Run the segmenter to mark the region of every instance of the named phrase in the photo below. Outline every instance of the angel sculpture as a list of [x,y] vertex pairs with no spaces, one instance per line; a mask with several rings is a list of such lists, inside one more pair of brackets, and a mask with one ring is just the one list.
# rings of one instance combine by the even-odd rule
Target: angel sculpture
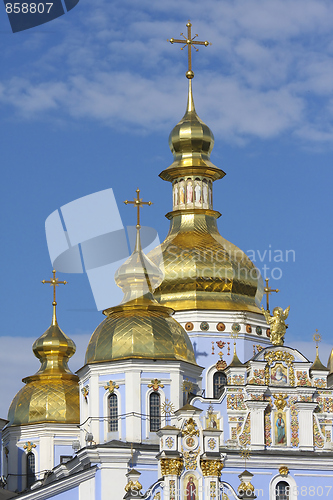
[[278,346],[282,346],[284,342],[284,337],[286,330],[288,326],[285,322],[289,314],[290,306],[289,306],[284,310],[280,307],[275,307],[273,311],[273,316],[271,316],[269,312],[262,307],[260,307],[265,317],[267,323],[270,327],[271,332],[270,337],[272,344]]

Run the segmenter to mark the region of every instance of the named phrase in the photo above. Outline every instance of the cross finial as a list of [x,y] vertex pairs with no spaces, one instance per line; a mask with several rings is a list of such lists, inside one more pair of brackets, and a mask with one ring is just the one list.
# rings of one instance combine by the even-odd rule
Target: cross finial
[[167,40],[172,44],[175,43],[180,43],[185,45],[180,49],[183,50],[187,45],[188,49],[188,70],[186,73],[186,77],[191,80],[194,76],[194,72],[192,70],[192,62],[191,51],[193,46],[196,52],[200,51],[195,45],[202,45],[207,46],[212,44],[207,41],[199,41],[195,38],[199,36],[196,34],[192,38],[191,29],[192,25],[189,20],[186,25],[187,27],[187,37],[182,33],[179,35],[183,37],[183,39],[176,39],[172,38]]
[[266,309],[269,313],[269,295],[273,292],[279,293],[277,292],[281,291],[278,289],[274,289],[270,288],[268,282],[269,284],[269,278],[266,278],[265,281],[266,281],[266,285],[264,289],[264,293],[266,296],[266,305],[267,303]]
[[55,270],[52,271],[53,275],[53,276],[49,281],[45,280],[40,281],[44,284],[50,284],[50,286],[53,286],[53,304],[52,302],[53,308],[53,312],[52,325],[56,325],[57,324],[56,313],[56,304],[57,306],[56,297],[56,287],[60,284],[67,284],[67,281],[59,281],[56,277],[56,272]]
[[140,198],[140,188],[136,189],[137,197],[138,198],[134,198],[134,201],[130,201],[126,200],[123,202],[127,205],[128,204],[132,204],[136,206],[137,208],[137,223],[136,228],[139,229],[140,229],[140,208],[144,205],[152,205],[152,203],[151,201],[147,202],[143,202],[142,199],[143,198]]
[[321,341],[322,338],[319,332],[318,333],[318,329],[316,329],[315,334],[313,336],[313,340],[316,344],[316,347],[318,347],[318,345]]

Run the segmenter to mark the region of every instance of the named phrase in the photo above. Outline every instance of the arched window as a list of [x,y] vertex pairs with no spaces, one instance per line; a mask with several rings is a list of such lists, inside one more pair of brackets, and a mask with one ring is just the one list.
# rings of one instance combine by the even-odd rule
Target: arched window
[[150,393],[149,402],[150,424],[150,430],[151,432],[155,432],[159,430],[161,426],[160,405],[160,397],[159,393],[155,392]]
[[118,431],[118,399],[116,394],[111,394],[108,398],[109,421],[109,432],[113,432]]
[[27,478],[27,487],[30,487],[35,481],[36,480],[35,475],[35,457],[34,453],[30,452],[27,455],[27,466],[26,470]]
[[214,398],[218,399],[221,395],[227,382],[227,378],[224,372],[219,371],[214,374],[213,378]]
[[290,496],[289,497],[290,485],[285,481],[280,481],[276,484],[275,493],[275,499],[278,500],[289,500]]

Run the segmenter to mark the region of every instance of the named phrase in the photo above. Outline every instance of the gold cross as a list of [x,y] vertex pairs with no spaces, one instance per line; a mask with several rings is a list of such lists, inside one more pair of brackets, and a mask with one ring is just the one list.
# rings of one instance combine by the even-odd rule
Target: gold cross
[[60,284],[67,284],[67,281],[59,281],[56,277],[56,272],[57,271],[53,270],[53,279],[52,277],[49,281],[45,280],[40,281],[44,284],[49,284],[54,287],[53,288],[53,301],[52,306],[53,304],[53,310],[52,325],[57,325],[56,312],[56,304],[57,306],[56,297],[56,287]]
[[266,295],[266,299],[267,305],[266,310],[269,311],[269,295],[272,293],[270,292],[274,292],[278,293],[279,291],[279,289],[274,289],[270,288],[268,283],[269,281],[269,279],[267,278],[265,279],[266,283],[266,287],[264,289],[264,294]]
[[207,46],[212,44],[207,41],[199,41],[195,40],[198,35],[196,33],[192,39],[191,30],[192,25],[190,21],[188,21],[187,25],[187,38],[182,32],[179,36],[183,36],[183,39],[176,39],[172,38],[167,40],[172,44],[175,43],[181,43],[185,45],[180,49],[183,50],[187,44],[188,50],[188,70],[186,73],[186,77],[191,80],[194,76],[194,72],[192,70],[192,62],[191,53],[192,45],[197,52],[200,50],[195,45],[202,45]]
[[132,201],[125,200],[124,202],[127,206],[127,204],[132,204],[136,206],[137,208],[137,226],[136,224],[137,229],[140,229],[140,208],[144,205],[149,205],[149,206],[153,204],[151,201],[147,202],[143,202],[139,195],[140,195],[140,190],[139,187],[136,191],[137,195],[137,198]]
[[49,285],[53,286],[53,304],[54,306],[57,305],[56,300],[56,287],[60,284],[67,284],[67,281],[59,281],[57,277],[56,279],[56,272],[57,271],[53,270],[53,278],[52,278],[48,281],[44,280],[40,281],[44,284],[51,284]]

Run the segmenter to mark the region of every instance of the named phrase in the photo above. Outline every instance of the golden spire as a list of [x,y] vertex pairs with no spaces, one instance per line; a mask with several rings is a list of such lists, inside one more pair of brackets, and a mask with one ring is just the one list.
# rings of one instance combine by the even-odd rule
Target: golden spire
[[324,366],[320,360],[319,355],[319,347],[318,345],[321,341],[321,336],[318,331],[318,329],[316,329],[316,333],[313,336],[313,340],[316,344],[316,356],[315,360],[312,365],[310,369],[312,370],[316,370],[327,371],[327,368]]
[[186,25],[187,27],[187,37],[182,33],[179,35],[183,37],[183,39],[176,39],[172,38],[167,40],[172,44],[175,43],[180,43],[185,45],[180,49],[183,50],[187,45],[188,49],[188,71],[186,72],[186,76],[190,81],[194,77],[194,73],[192,70],[192,46],[198,53],[199,49],[195,45],[202,45],[207,46],[212,44],[207,41],[200,41],[196,40],[199,34],[195,34],[192,38],[191,29],[192,25],[190,19]]
[[161,282],[162,276],[159,270],[144,254],[142,250],[140,235],[140,209],[144,205],[152,206],[152,202],[143,202],[140,196],[140,189],[136,189],[137,198],[132,201],[125,200],[124,204],[131,204],[137,207],[136,241],[133,253],[117,271],[115,275],[115,280],[118,286],[122,288],[124,292],[124,296],[122,303],[129,302],[133,300],[138,300],[149,293],[149,300],[155,300],[152,295],[154,287]]
[[237,355],[236,348],[236,340],[238,337],[238,332],[233,325],[232,330],[232,331],[230,335],[234,340],[234,346],[233,357],[231,363],[227,366],[232,367],[239,367],[243,366],[243,364],[239,359]]
[[192,88],[192,80],[194,76],[192,69],[191,51],[193,46],[197,52],[198,50],[194,45],[201,45],[208,46],[210,42],[196,41],[197,34],[192,38],[191,31],[191,24],[189,20],[187,26],[188,30],[187,37],[182,33],[183,39],[173,39],[167,40],[173,43],[185,43],[183,50],[188,45],[188,70],[185,75],[189,79],[187,109],[184,116],[180,122],[174,127],[169,137],[169,146],[174,157],[173,163],[159,175],[162,179],[172,182],[179,179],[183,176],[194,176],[192,182],[199,175],[201,183],[204,177],[206,183],[207,179],[210,182],[222,178],[225,174],[222,170],[215,166],[210,160],[210,154],[214,144],[214,137],[212,132],[209,128],[197,115],[194,104]]
[[56,271],[54,270],[52,271],[53,275],[53,279],[52,277],[49,281],[45,280],[40,281],[44,284],[50,284],[50,286],[53,286],[53,304],[52,302],[53,307],[52,326],[57,325],[56,310],[57,303],[56,300],[56,287],[60,284],[67,284],[67,282],[65,281],[59,281],[56,277]]
[[281,290],[277,289],[273,289],[269,287],[269,278],[266,278],[265,281],[266,281],[266,285],[264,289],[264,293],[266,296],[266,309],[268,312],[270,311],[269,306],[269,296],[272,292],[276,292],[277,293]]

